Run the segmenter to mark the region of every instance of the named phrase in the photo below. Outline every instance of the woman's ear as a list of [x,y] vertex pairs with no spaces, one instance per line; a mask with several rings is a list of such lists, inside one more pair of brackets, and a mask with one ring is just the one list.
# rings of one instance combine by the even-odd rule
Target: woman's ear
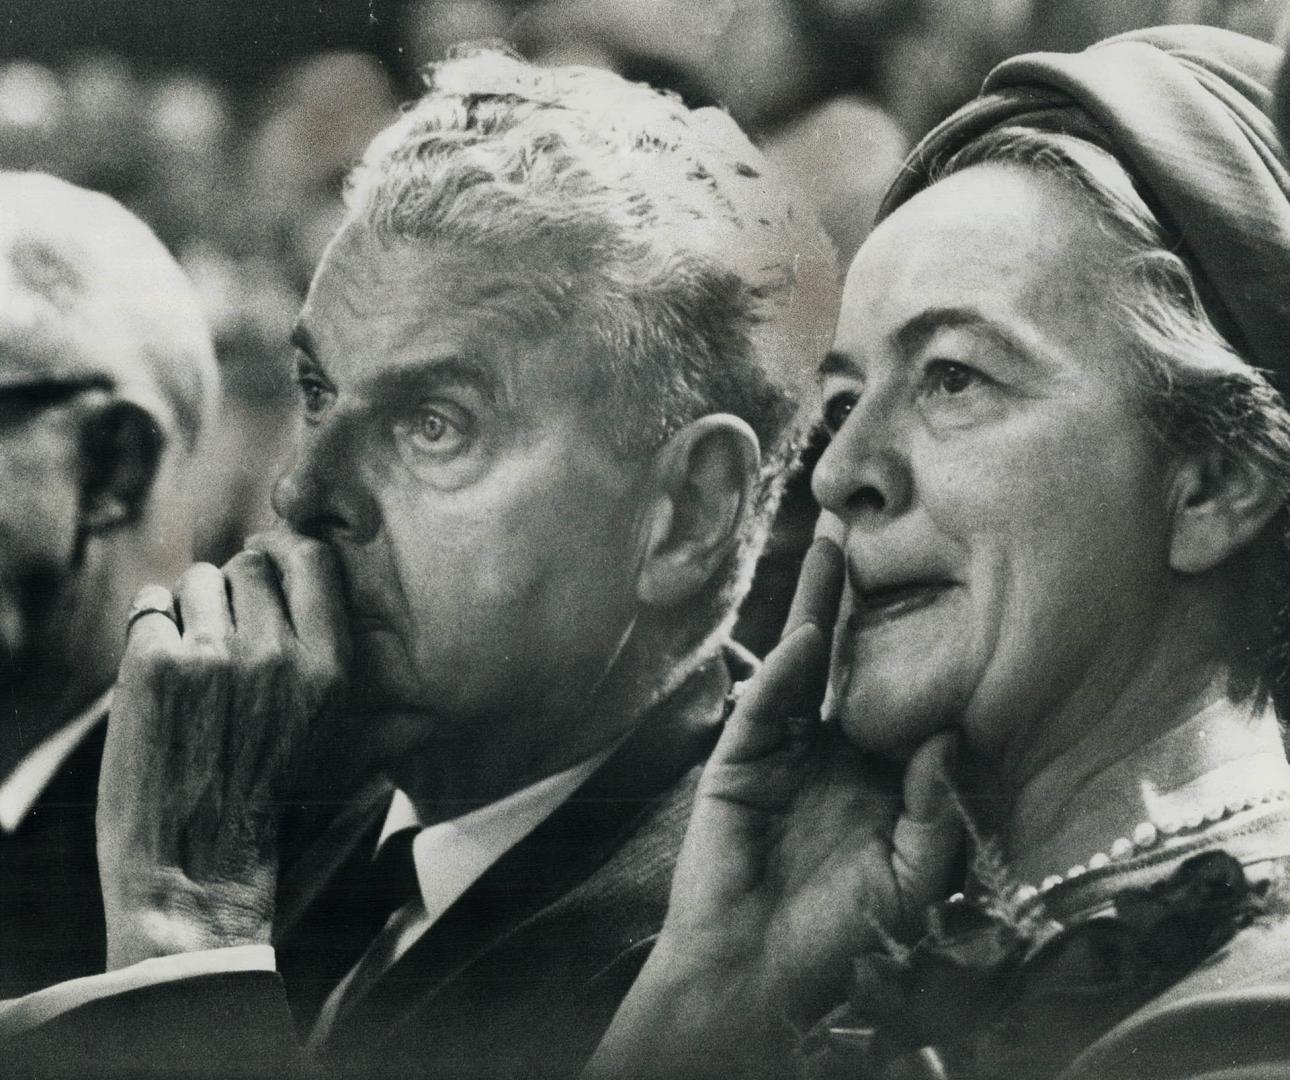
[[1281,506],[1281,498],[1276,486],[1263,470],[1251,462],[1233,457],[1216,449],[1197,453],[1186,460],[1175,477],[1172,531],[1169,555],[1171,568],[1180,573],[1197,574],[1214,568],[1253,541]]
[[652,490],[643,501],[647,508],[640,530],[642,548],[637,579],[637,595],[643,604],[659,608],[675,606],[694,596],[708,583],[739,540],[760,467],[760,449],[756,435],[746,422],[730,414],[713,414],[693,422],[674,434],[656,455],[651,480]]
[[101,532],[134,522],[143,513],[156,476],[165,444],[165,436],[147,411],[136,404],[109,399],[93,403],[85,409],[80,431],[81,447],[80,522],[84,534]]

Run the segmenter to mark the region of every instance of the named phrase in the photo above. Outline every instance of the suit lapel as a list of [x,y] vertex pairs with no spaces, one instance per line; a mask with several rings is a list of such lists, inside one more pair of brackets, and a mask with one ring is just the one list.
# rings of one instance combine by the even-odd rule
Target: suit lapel
[[13,835],[0,836],[0,997],[17,996],[63,980],[102,972],[105,960],[105,929],[95,844],[95,808],[106,725],[102,716],[61,765]]
[[328,994],[360,957],[380,927],[372,905],[363,902],[358,891],[369,879],[371,860],[392,792],[387,781],[365,786],[282,876],[274,932],[277,968],[282,975],[291,1009],[302,1033],[307,1033]]
[[654,805],[687,771],[706,757],[718,734],[732,678],[725,657],[719,657],[697,669],[676,692],[650,710],[627,741],[556,812],[492,866],[339,1022],[335,1035],[350,1045],[368,1043],[376,1029],[391,1026],[405,1015],[425,1009],[429,1000],[505,941],[515,930],[583,881],[606,862]]
[[370,858],[394,790],[389,781],[381,778],[363,786],[339,812],[322,833],[285,872],[280,886],[274,937],[275,945],[289,939],[325,890],[347,876],[346,869],[361,857]]

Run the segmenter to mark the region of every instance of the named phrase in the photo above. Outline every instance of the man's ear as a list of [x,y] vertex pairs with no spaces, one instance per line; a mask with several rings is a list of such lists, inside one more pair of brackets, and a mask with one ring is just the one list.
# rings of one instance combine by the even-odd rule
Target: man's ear
[[756,435],[745,421],[727,413],[703,417],[676,432],[656,454],[646,512],[641,524],[641,551],[636,593],[644,605],[668,608],[688,600],[706,585],[739,540],[747,505],[752,497],[759,471],[760,449]]
[[1249,461],[1235,458],[1218,450],[1208,450],[1191,455],[1182,465],[1174,479],[1173,525],[1169,552],[1171,568],[1180,573],[1197,574],[1214,568],[1252,542],[1282,505],[1275,485],[1265,472]]
[[81,462],[80,517],[82,530],[87,533],[100,532],[133,522],[141,516],[157,473],[165,443],[165,436],[146,409],[130,402],[107,400],[88,405],[81,424]]

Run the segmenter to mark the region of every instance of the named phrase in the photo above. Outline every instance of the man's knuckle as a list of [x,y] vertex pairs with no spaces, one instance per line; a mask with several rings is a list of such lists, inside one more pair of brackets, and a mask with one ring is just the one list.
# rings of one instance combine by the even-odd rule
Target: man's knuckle
[[244,659],[244,665],[247,672],[258,682],[276,682],[282,679],[290,669],[289,659],[281,648],[270,642],[258,644],[248,651]]
[[133,646],[128,655],[128,669],[147,682],[154,682],[170,678],[177,671],[179,659],[172,650],[158,642],[150,642]]
[[289,561],[302,571],[315,575],[324,572],[332,566],[333,554],[331,549],[325,542],[311,538],[306,538],[295,544],[289,552]]
[[318,695],[328,695],[343,691],[346,687],[347,681],[345,669],[333,657],[313,655],[305,663],[303,672],[306,683],[311,692]]
[[226,677],[229,673],[231,665],[226,651],[217,645],[200,642],[191,642],[176,666],[180,675],[187,681],[197,683],[205,683]]
[[238,553],[231,558],[226,565],[226,572],[253,575],[263,575],[269,573],[270,563],[269,558],[263,551],[248,549]]
[[210,582],[217,576],[222,577],[219,569],[207,562],[198,562],[191,565],[180,577],[177,584],[179,590],[197,587]]
[[216,664],[227,662],[230,651],[227,636],[204,628],[190,631],[185,636],[188,656],[196,661],[208,662]]

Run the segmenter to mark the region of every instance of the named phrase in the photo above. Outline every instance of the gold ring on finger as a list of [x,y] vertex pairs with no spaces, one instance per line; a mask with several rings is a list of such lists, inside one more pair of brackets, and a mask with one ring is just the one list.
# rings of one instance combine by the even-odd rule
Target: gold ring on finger
[[126,621],[126,633],[128,634],[134,623],[145,616],[153,614],[163,615],[173,623],[176,622],[173,596],[169,591],[159,587],[147,589],[141,592],[129,609]]

